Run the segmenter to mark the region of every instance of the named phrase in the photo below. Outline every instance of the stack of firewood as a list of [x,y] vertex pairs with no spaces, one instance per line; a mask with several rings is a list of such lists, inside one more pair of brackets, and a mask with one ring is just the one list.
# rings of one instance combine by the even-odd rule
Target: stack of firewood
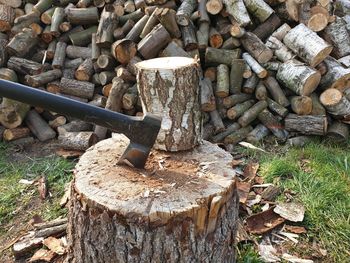
[[[141,116],[142,110],[136,83],[136,63],[152,58],[172,56],[197,57],[201,64],[200,95],[204,126],[204,138],[229,145],[245,140],[256,143],[270,133],[282,141],[295,134],[328,136],[337,140],[347,140],[349,133],[350,107],[350,5],[348,0],[202,0],[185,0],[181,1],[167,0],[40,0],[14,1],[0,0],[0,78],[22,83],[73,99],[127,114]],[[95,142],[108,136],[106,128],[92,125],[21,103],[3,98],[0,110],[0,138],[22,144],[33,141],[32,134],[42,142],[58,136],[60,144],[67,149],[84,150]]]

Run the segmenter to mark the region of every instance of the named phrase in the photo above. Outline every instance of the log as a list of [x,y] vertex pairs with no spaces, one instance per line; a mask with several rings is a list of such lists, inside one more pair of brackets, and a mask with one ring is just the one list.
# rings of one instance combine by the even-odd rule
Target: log
[[276,38],[281,41],[283,40],[286,35],[291,29],[291,27],[286,23],[283,24],[274,31],[271,35],[272,37]]
[[69,22],[65,21],[63,22],[59,25],[60,32],[61,31],[63,33],[70,32],[68,31],[72,30],[72,26]]
[[25,122],[27,126],[31,131],[39,140],[43,142],[52,139],[56,137],[56,133],[55,132],[38,113],[34,110],[30,110],[27,115],[25,119]]
[[138,98],[137,90],[135,86],[135,91],[137,92],[131,91],[127,91],[123,96],[122,101],[123,109],[126,110],[133,110],[135,108]]
[[185,50],[174,41],[171,41],[164,50],[160,52],[159,56],[162,57],[191,57]]
[[112,85],[106,104],[106,109],[108,109],[117,112],[121,112],[122,110],[122,100],[123,96],[129,87],[123,80],[119,78],[115,78],[112,83]]
[[241,141],[245,139],[249,133],[253,130],[252,126],[249,126],[241,128],[227,136],[226,137],[224,140],[224,144],[236,144]]
[[294,113],[298,114],[299,115],[307,115],[311,114],[312,110],[312,100],[310,97],[304,96],[292,96],[290,99],[291,107]]
[[267,39],[266,46],[273,50],[274,54],[280,61],[285,62],[290,60],[294,58],[295,56],[280,40],[273,36],[272,36]]
[[301,58],[304,62],[308,63],[312,67],[314,67],[321,63],[332,51],[332,46],[325,41],[314,32],[312,31],[303,24],[299,24],[288,32],[285,36],[283,40],[284,44],[288,47]]
[[90,99],[93,97],[95,85],[93,83],[82,81],[71,79],[66,78],[62,78],[60,83],[61,91],[62,93],[75,96],[82,98]]
[[208,65],[215,65],[222,64],[231,65],[233,60],[234,59],[238,59],[240,55],[240,51],[239,49],[229,50],[218,49],[209,47],[207,47],[205,53],[205,64]]
[[249,53],[246,52],[242,54],[242,57],[245,61],[250,67],[253,72],[260,78],[264,78],[266,77],[268,73],[267,70],[262,67]]
[[282,22],[278,15],[274,14],[272,14],[264,23],[258,24],[256,28],[252,31],[257,37],[263,41],[265,41],[269,36],[273,35],[273,32],[277,30],[281,25]]
[[227,118],[233,120],[234,120],[238,118],[251,108],[254,104],[254,100],[249,100],[247,101],[236,105],[227,110]]
[[108,99],[104,96],[99,94],[95,94],[91,101],[88,103],[90,104],[98,107],[105,108],[107,100]]
[[0,0],[0,3],[6,5],[7,5],[13,8],[19,8],[22,4],[22,0],[10,0],[12,1],[4,0]]
[[279,68],[276,76],[278,81],[283,85],[297,94],[303,96],[307,96],[311,94],[317,87],[320,82],[321,78],[321,74],[316,70],[301,63],[297,61],[293,60],[294,61],[288,61],[283,63]]
[[113,33],[114,31],[117,27],[118,23],[118,19],[116,14],[112,11],[105,7],[102,12],[101,14],[99,23],[96,35],[96,43],[99,47],[104,48],[108,48],[113,42]]
[[93,64],[92,59],[90,58],[86,59],[85,59],[82,64],[79,65],[79,66],[75,72],[75,78],[80,81],[89,81],[94,73]]
[[127,66],[128,71],[133,75],[136,76],[137,74],[137,69],[136,65],[137,63],[143,61],[138,57],[136,56],[130,60]]
[[[140,35],[140,38],[143,39],[146,35],[152,31],[152,30],[159,22],[158,14],[161,14],[162,10],[163,9],[156,8],[150,16],[149,14],[149,18],[146,23]],[[176,22],[175,20],[175,23],[177,26]]]
[[122,27],[119,27],[114,30],[113,35],[115,39],[115,40],[119,40],[125,38],[125,37],[128,33],[133,27],[135,24],[136,23],[132,20],[127,20],[123,25]]
[[243,79],[243,75],[245,68],[245,63],[243,59],[233,59],[232,61],[230,73],[230,78],[229,76],[230,81],[229,90],[231,94],[236,94],[241,92],[241,90]]
[[269,92],[274,100],[279,104],[285,107],[290,105],[288,104],[290,104],[283,91],[279,85],[275,78],[271,77],[267,77],[264,81],[264,83]]
[[217,68],[217,83],[215,91],[215,96],[217,97],[221,97],[223,98],[228,96],[229,94],[230,79],[229,76],[229,68],[228,66],[224,64],[220,64]]
[[270,130],[268,128],[261,124],[259,124],[250,132],[249,132],[245,139],[248,142],[252,143],[256,143],[260,141],[264,138],[270,134]]
[[276,102],[269,98],[267,98],[267,101],[269,109],[274,113],[282,117],[282,118],[286,117],[287,114],[288,116],[289,111],[284,107]]
[[262,81],[259,81],[256,87],[255,92],[255,96],[257,100],[266,100],[268,95],[267,96],[267,91],[266,87],[263,83]]
[[345,68],[335,59],[329,56],[324,61],[325,67],[326,65],[327,72],[322,76],[319,87],[324,90],[326,89],[333,88],[341,90],[345,90],[346,84],[350,78],[350,70],[349,68]]
[[12,55],[19,57],[25,57],[32,49],[38,42],[38,39],[36,34],[33,29],[29,29],[27,28],[21,32],[16,34],[10,41],[6,47],[7,52]]
[[282,125],[279,121],[271,112],[266,109],[265,109],[259,113],[258,116],[259,121],[267,128],[271,131],[273,135],[279,139],[284,140],[287,138],[288,134],[288,132],[284,129]]
[[[76,26],[73,28],[60,35],[60,37],[58,39],[59,41],[69,43],[67,42],[71,42],[70,41],[69,35],[75,32],[80,32],[84,30],[84,27],[80,25],[81,26]],[[52,35],[50,31],[51,37]]]
[[4,141],[11,141],[16,140],[22,138],[28,137],[30,135],[30,131],[28,128],[24,127],[17,127],[19,128],[9,129],[5,129],[3,132],[2,137]]
[[70,8],[66,11],[67,19],[71,24],[76,25],[90,25],[97,24],[99,19],[98,9],[95,7],[90,7],[88,8]]
[[316,5],[316,6],[311,7],[309,11],[310,11],[310,16],[307,22],[307,26],[313,31],[315,32],[319,32],[325,29],[329,21],[329,17],[330,17],[327,9],[321,6]]
[[10,31],[15,19],[15,10],[11,7],[7,5],[0,4],[0,32],[3,32]]
[[119,24],[123,25],[129,20],[133,20],[135,23],[144,16],[144,13],[141,8],[137,10],[136,11],[129,14],[124,15],[119,17]]
[[124,81],[128,83],[135,83],[136,81],[136,79],[134,75],[130,73],[127,69],[123,67],[119,67],[116,71],[116,75],[117,77],[122,79]]
[[249,15],[245,6],[243,0],[232,0],[234,1],[228,0],[223,0],[226,10],[226,12],[230,15],[243,27],[248,25],[252,23],[251,22]]
[[72,44],[76,46],[84,46],[90,43],[92,37],[92,33],[93,34],[97,32],[97,26],[92,26],[82,31],[78,32],[71,33],[69,34],[69,38]]
[[290,138],[287,140],[287,144],[296,147],[302,147],[308,143],[309,143],[313,141],[313,137],[311,136],[298,136],[296,137]]
[[162,9],[158,9],[161,11],[155,11],[155,14],[164,28],[168,31],[172,38],[180,38],[181,36],[181,32],[176,21],[176,11],[172,9],[166,8]]
[[85,151],[86,150],[97,142],[97,136],[92,132],[67,132],[63,134],[60,134],[58,137],[59,145],[64,149],[68,150],[72,150]]
[[179,25],[184,26],[188,26],[189,24],[191,15],[196,8],[197,6],[197,1],[193,0],[184,0],[181,4],[177,10],[176,15],[176,21]]
[[335,121],[329,126],[326,137],[332,140],[332,142],[341,142],[345,143],[348,141],[349,137],[349,127],[348,125],[338,121]]
[[269,61],[270,61],[273,56],[273,53],[257,36],[250,32],[248,32],[240,39],[243,47],[259,62],[257,63],[265,63]]
[[181,31],[184,48],[186,51],[190,51],[195,50],[198,48],[198,45],[196,37],[196,33],[195,28],[191,20],[187,26],[181,26]]
[[160,50],[164,48],[171,40],[171,38],[169,34],[165,28],[160,24],[158,24],[149,34],[138,43],[137,47],[137,51],[141,54],[143,58],[148,59],[154,58],[155,57],[159,54]]
[[146,24],[149,19],[149,17],[148,15],[144,15],[134,26],[129,32],[126,36],[125,39],[127,39],[132,41],[135,43],[139,42],[140,38],[140,34],[141,34]]
[[215,98],[213,93],[213,89],[211,80],[207,78],[204,78],[200,80],[200,98],[201,110],[204,112],[210,112],[216,109],[216,103]]
[[211,47],[216,48],[220,48],[222,46],[223,42],[223,38],[219,32],[213,27],[210,27],[209,34],[209,43]]
[[56,37],[58,37],[60,34],[60,26],[63,21],[65,17],[65,13],[63,8],[60,7],[56,7],[52,16],[51,25],[51,33]]
[[329,43],[332,44],[333,48],[332,55],[336,58],[340,58],[350,54],[350,35],[348,31],[346,26],[346,22],[340,17],[336,17],[336,20],[332,23],[329,24],[325,29],[322,35],[325,40]]
[[66,54],[68,58],[73,59],[80,58],[84,59],[91,58],[92,51],[91,48],[87,47],[83,47],[68,45],[66,49]]
[[330,88],[323,92],[320,96],[320,101],[327,111],[329,113],[336,117],[345,119],[350,117],[350,102],[342,93],[342,92],[336,89],[332,88]]
[[75,70],[71,68],[67,69],[64,69],[63,71],[62,78],[73,79],[75,78]]
[[[200,139],[200,104],[198,99],[199,91],[199,86],[198,65],[196,60],[187,58],[168,57],[170,58],[159,58],[141,62],[137,64],[138,72],[137,78],[139,93],[141,97],[143,111],[162,115],[162,126],[155,145],[156,148],[164,150],[173,151],[191,149],[199,143]],[[152,95],[167,89],[170,93],[160,97]],[[176,112],[171,112],[169,106],[170,100],[172,107],[180,109]],[[175,134],[171,134],[174,129],[179,131]],[[183,98],[189,98],[185,103]],[[182,84],[186,82],[186,89]]]
[[91,51],[92,49],[91,58],[94,63],[95,63],[100,55],[101,55],[101,49],[97,44],[97,38],[96,33],[92,33],[91,38]]
[[215,82],[216,82],[217,76],[217,68],[215,67],[209,67],[204,70],[204,77],[209,79],[210,81]]
[[260,101],[255,104],[248,110],[238,119],[238,123],[243,127],[245,127],[247,126],[258,117],[259,113],[263,111],[267,106],[267,102],[265,101]]
[[241,93],[243,94],[234,94],[227,97],[223,99],[223,106],[226,108],[230,108],[236,105],[237,104],[244,102],[252,98],[251,94],[245,94]]
[[210,121],[211,123],[214,127],[214,134],[217,134],[224,131],[226,129],[224,124],[222,120],[222,118],[219,113],[216,109],[210,112],[209,113],[210,117]]
[[0,67],[4,67],[6,63],[8,60],[8,56],[7,52],[6,47],[8,43],[7,37],[5,38],[0,38]]
[[99,81],[99,84],[104,86],[105,85],[111,82],[114,77],[115,77],[116,73],[111,71],[104,71],[98,74]]
[[243,85],[242,90],[243,93],[252,94],[255,92],[255,89],[258,83],[259,83],[259,79],[256,74],[253,74],[250,78],[246,79]]
[[327,118],[324,116],[301,115],[292,114],[288,114],[285,119],[284,121],[285,125],[285,129],[288,131],[294,132],[298,132],[302,134],[309,135],[325,135],[327,131],[328,121],[327,123]]
[[87,131],[91,131],[92,127],[92,124],[82,121],[78,120],[74,120],[74,121],[68,123],[57,128],[59,135],[61,135],[67,132],[76,132]]
[[5,127],[1,126],[0,127],[0,143],[3,139],[3,134],[6,129]]
[[[139,173],[125,166],[115,165],[97,152],[97,147],[105,155],[115,158],[121,154],[126,141],[119,137],[98,143],[94,150],[88,152],[81,157],[76,174],[76,179],[72,187],[70,213],[68,230],[72,256],[77,259],[77,263],[86,262],[90,256],[90,251],[100,251],[96,254],[96,262],[106,262],[112,257],[111,253],[106,253],[105,248],[93,246],[101,239],[86,229],[92,225],[97,226],[92,232],[107,228],[103,242],[109,251],[113,251],[113,258],[118,262],[123,262],[126,258],[139,262],[141,258],[150,262],[160,262],[166,257],[171,261],[178,260],[182,262],[198,261],[209,256],[216,262],[235,262],[235,251],[228,243],[232,243],[235,233],[238,207],[234,184],[232,168],[228,165],[232,162],[232,157],[217,146],[206,142],[195,150],[178,154],[166,154],[159,152],[153,152],[154,156],[161,160],[165,159],[165,169],[156,173],[155,178],[147,176],[141,181],[136,179]],[[200,165],[191,165],[181,168],[177,167],[190,159],[197,163],[216,162],[208,165],[208,170],[213,171],[210,180],[204,171],[204,179],[200,178],[195,183],[185,184],[178,183],[178,175],[190,182]],[[87,182],[95,182],[100,180],[101,172],[100,165],[111,171],[109,181],[114,185],[122,180],[127,187],[134,190],[125,195],[125,188],[112,188],[106,185],[96,192],[96,186]],[[138,235],[127,239],[117,233],[126,231],[127,228]],[[148,212],[144,212],[145,201],[152,200],[152,209]],[[99,164],[91,169],[91,162],[97,155]],[[80,242],[76,233],[83,233],[82,238],[92,242]],[[100,201],[99,207],[106,207],[101,210],[94,206],[97,197]],[[94,217],[88,216],[84,209],[96,212]],[[193,238],[204,244],[194,248]],[[178,186],[174,188],[165,180],[169,179]],[[146,247],[142,245],[143,238],[150,241]],[[137,248],[138,253],[134,253],[124,247],[131,248]],[[150,191],[147,186],[156,184],[154,191]],[[193,202],[200,199],[203,203],[193,206]],[[167,212],[161,207],[167,202]],[[132,205],[134,213],[128,213]],[[180,237],[182,241],[181,246],[177,241]],[[76,199],[78,195],[83,196],[80,200]],[[112,197],[113,205],[108,204]],[[86,173],[90,166],[91,173]],[[98,224],[103,220],[105,224]],[[147,226],[141,222],[148,222]],[[165,244],[160,247],[156,244]],[[143,172],[148,175],[150,171]],[[161,208],[163,212],[157,212]],[[186,201],[183,197],[185,192]],[[107,208],[110,213],[105,212]],[[197,188],[202,190],[197,192]]]
[[40,14],[41,14],[47,10],[52,6],[53,2],[53,0],[40,0],[33,6],[32,10]]
[[231,134],[239,129],[240,129],[240,125],[238,123],[234,123],[230,125],[224,130],[225,131],[219,133],[214,136],[213,136],[211,141],[215,143],[221,142],[224,138]]
[[319,99],[319,97],[316,93],[312,93],[310,96],[310,97],[312,100],[312,110],[311,115],[326,115],[326,111],[322,104],[321,103]]
[[265,22],[274,12],[274,10],[263,0],[244,0],[244,3],[246,7],[250,14],[257,18],[261,23]]
[[113,70],[116,66],[117,65],[115,60],[112,56],[104,54],[101,54],[98,58],[96,62],[97,65],[100,70],[105,71],[109,71]]
[[34,61],[33,61],[26,59],[13,56],[11,56],[7,62],[7,66],[8,68],[13,70],[17,73],[27,75],[35,75],[40,74],[43,70],[43,65]]
[[224,49],[233,49],[238,48],[241,44],[239,40],[233,37],[230,37],[224,41],[221,48]]
[[62,116],[58,116],[53,119],[54,120],[49,121],[49,126],[54,129],[56,129],[60,126],[61,126],[65,125],[67,121],[66,117]]
[[56,46],[54,57],[52,63],[52,67],[55,69],[62,69],[64,65],[66,54],[66,52],[67,44],[63,42],[58,42]]
[[48,83],[60,78],[62,75],[62,71],[59,69],[55,69],[45,72],[41,73],[37,75],[32,76],[28,75],[25,76],[25,79],[28,84],[33,87],[40,87]]
[[111,51],[112,54],[116,60],[122,64],[126,64],[135,56],[137,51],[135,43],[130,40],[124,39],[120,40],[118,40],[112,44]]

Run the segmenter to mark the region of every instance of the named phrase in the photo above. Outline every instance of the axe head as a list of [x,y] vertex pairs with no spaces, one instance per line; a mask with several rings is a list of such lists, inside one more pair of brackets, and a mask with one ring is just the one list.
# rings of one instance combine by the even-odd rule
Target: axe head
[[118,161],[118,164],[126,164],[132,167],[139,168],[144,168],[146,162],[150,152],[157,138],[161,125],[161,119],[160,117],[150,113],[147,113],[143,118],[143,119],[135,121],[134,125],[130,128],[131,132],[126,134],[130,140],[130,142],[128,146]]

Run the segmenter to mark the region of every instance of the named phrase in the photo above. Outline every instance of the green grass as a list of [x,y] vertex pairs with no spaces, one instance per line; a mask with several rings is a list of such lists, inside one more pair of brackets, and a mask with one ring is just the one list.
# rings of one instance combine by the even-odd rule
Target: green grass
[[[328,258],[326,262],[348,262],[350,254],[350,151],[346,148],[341,148],[336,146],[313,143],[301,148],[292,148],[283,154],[263,154],[249,151],[249,154],[260,161],[260,174],[264,177],[266,182],[271,182],[277,184],[284,190],[290,190],[295,193],[294,199],[303,203],[306,209],[305,218],[302,224],[308,228],[307,238],[312,245],[312,240],[318,241],[328,251]],[[279,199],[285,199],[282,194]],[[304,251],[296,251],[302,254]]]
[[[28,157],[20,161],[12,160],[10,156],[11,149],[7,149],[8,145],[0,144],[0,229],[0,233],[4,231],[3,227],[12,219],[17,215],[24,212],[27,218],[35,214],[42,216],[46,220],[53,219],[66,213],[66,210],[59,207],[58,200],[63,196],[65,184],[71,180],[71,170],[74,165],[73,163],[54,156],[49,157],[32,159]],[[40,204],[33,210],[33,200],[38,198],[39,194],[37,190],[37,186],[29,186],[18,183],[20,179],[34,180],[43,175],[46,176],[50,192],[53,196],[44,200],[39,200]]]

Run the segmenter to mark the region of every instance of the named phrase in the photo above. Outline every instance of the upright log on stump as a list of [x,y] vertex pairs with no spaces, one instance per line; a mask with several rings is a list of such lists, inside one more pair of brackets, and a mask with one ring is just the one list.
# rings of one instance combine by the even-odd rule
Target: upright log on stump
[[156,148],[169,151],[175,151],[191,149],[199,143],[201,131],[200,117],[199,88],[198,65],[194,59],[182,57],[164,57],[140,62],[136,65],[138,69],[137,82],[138,80],[138,89],[141,97],[143,110],[145,112],[151,112],[163,118],[160,132],[157,139]]
[[[232,156],[213,144],[206,142],[191,151],[175,153],[153,151],[143,171],[115,164],[127,145],[127,139],[120,135],[115,138],[102,141],[86,152],[80,159],[75,171],[75,179],[72,185],[68,231],[70,247],[70,255],[74,257],[77,263],[88,262],[226,262],[235,262],[235,248],[233,244],[236,232],[236,222],[238,214],[238,204],[234,180],[235,174],[231,166]],[[208,163],[203,169],[201,163]]]

